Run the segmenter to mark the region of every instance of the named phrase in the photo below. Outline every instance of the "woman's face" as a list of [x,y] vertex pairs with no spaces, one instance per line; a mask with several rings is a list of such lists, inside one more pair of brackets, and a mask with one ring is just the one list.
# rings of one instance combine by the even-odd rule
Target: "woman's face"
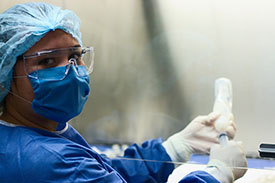
[[[29,120],[37,120],[36,118],[42,118],[39,115],[34,113],[30,104],[34,98],[33,90],[28,77],[22,77],[18,78],[13,78],[11,86],[11,92],[14,94],[10,94],[6,97],[9,97],[9,101],[13,105],[12,107],[16,109],[16,112],[23,116]],[[60,30],[49,32],[46,36],[45,36],[25,53],[25,55],[36,52],[40,51],[47,50],[62,48],[66,48],[76,46],[80,46],[76,39],[74,39],[71,35],[64,32]],[[24,68],[24,60],[18,60],[14,67],[13,76],[27,76]],[[33,61],[31,60],[25,60],[28,61]],[[33,118],[35,119],[28,119],[29,118]]]

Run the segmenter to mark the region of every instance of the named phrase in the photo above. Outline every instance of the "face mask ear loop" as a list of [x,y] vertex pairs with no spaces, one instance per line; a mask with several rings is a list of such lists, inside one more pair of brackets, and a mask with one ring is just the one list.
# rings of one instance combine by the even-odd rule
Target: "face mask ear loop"
[[26,102],[30,104],[32,104],[32,102],[28,101],[28,100],[18,95],[7,89],[1,85],[0,84],[1,89],[5,90],[9,93],[15,96],[16,97],[17,97]]

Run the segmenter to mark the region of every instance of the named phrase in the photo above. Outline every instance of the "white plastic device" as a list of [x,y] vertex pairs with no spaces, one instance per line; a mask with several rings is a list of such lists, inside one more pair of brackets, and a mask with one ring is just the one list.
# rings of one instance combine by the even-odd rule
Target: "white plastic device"
[[227,144],[228,138],[226,134],[226,130],[229,125],[230,119],[230,115],[232,111],[232,97],[233,99],[232,90],[232,84],[230,80],[226,78],[217,78],[215,82],[215,101],[213,109],[214,112],[218,112],[222,115],[216,120],[215,124],[215,128],[220,132],[219,139],[221,145],[223,146]]

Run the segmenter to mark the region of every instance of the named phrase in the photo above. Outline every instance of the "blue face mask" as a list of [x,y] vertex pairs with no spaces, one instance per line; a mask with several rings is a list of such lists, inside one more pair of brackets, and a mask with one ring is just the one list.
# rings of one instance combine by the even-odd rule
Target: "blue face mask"
[[[89,86],[89,76],[85,67],[86,66],[80,66],[68,65],[66,66],[58,67],[39,70],[33,73],[30,73],[28,77],[33,88],[34,94],[35,96],[32,102],[32,107],[35,112],[48,119],[58,122],[57,131],[65,127],[67,121],[80,114],[86,101],[87,101],[90,89]],[[65,71],[68,66],[70,67],[67,74],[64,76]],[[37,78],[29,77],[33,75],[37,76],[43,76]],[[75,72],[81,73],[81,77],[80,75]],[[64,78],[61,80],[56,78]]]

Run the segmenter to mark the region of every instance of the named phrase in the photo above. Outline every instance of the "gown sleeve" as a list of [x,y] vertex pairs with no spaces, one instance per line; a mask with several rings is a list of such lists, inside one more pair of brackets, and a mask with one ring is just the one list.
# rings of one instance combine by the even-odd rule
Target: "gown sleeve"
[[141,146],[135,144],[131,145],[126,149],[123,157],[119,158],[112,159],[104,158],[114,169],[118,171],[127,182],[148,182],[152,183],[156,182],[159,183],[167,181],[168,177],[174,169],[174,165],[172,164],[171,159],[162,145],[161,146],[162,140],[160,139],[155,139],[144,142]]
[[206,172],[202,171],[195,171],[193,172],[192,172],[187,175],[182,179],[181,180],[179,183],[221,183],[212,176]]
[[[159,183],[167,181],[168,177],[174,169],[174,166],[170,158],[165,149],[162,145],[162,139],[154,139],[144,142],[141,146],[137,144],[133,144],[126,149],[123,157],[119,157],[114,159],[110,159],[103,155],[99,155],[104,163],[116,170],[127,182],[136,182],[134,183],[143,182],[155,182]],[[67,138],[76,143],[84,146],[90,149],[90,147],[81,135],[73,128],[70,125],[69,128],[64,135]]]

